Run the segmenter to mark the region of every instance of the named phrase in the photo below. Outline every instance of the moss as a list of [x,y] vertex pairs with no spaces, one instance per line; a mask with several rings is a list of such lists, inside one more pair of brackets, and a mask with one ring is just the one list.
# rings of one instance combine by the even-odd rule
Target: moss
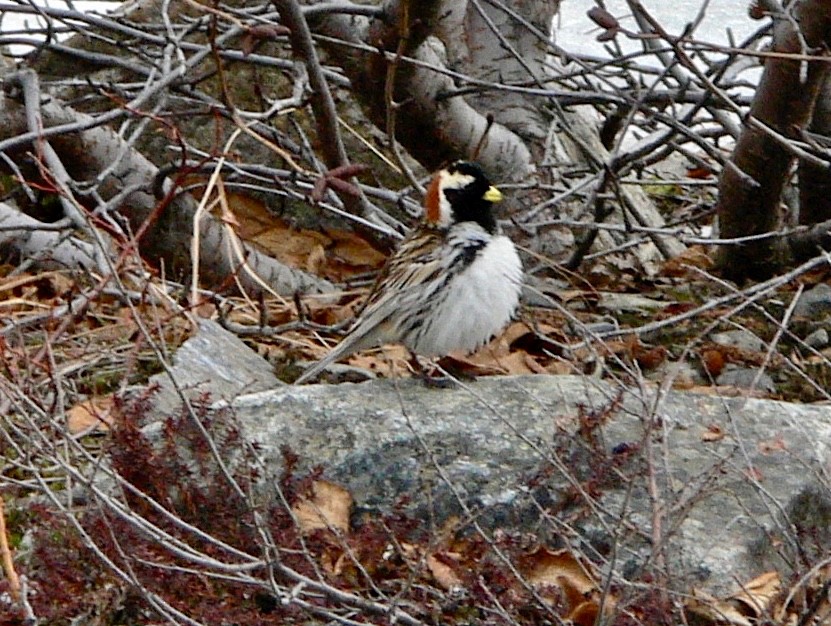
[[[777,384],[777,389],[780,395],[790,401],[809,403],[827,400],[826,392],[831,388],[831,367],[825,362],[805,362],[801,364],[802,375],[787,370],[787,375],[782,382]],[[783,351],[787,352],[783,346]]]
[[674,199],[685,194],[686,190],[680,185],[673,183],[662,183],[657,181],[654,183],[648,184],[643,186],[643,191],[655,199],[661,197]]
[[20,549],[26,532],[30,525],[30,517],[25,508],[18,505],[16,501],[12,499],[5,503],[5,520],[8,540],[10,547],[13,551]]
[[163,372],[164,368],[159,358],[153,352],[145,355],[141,355],[136,361],[135,369],[131,373],[129,380],[129,384],[139,384],[147,382],[151,376]]

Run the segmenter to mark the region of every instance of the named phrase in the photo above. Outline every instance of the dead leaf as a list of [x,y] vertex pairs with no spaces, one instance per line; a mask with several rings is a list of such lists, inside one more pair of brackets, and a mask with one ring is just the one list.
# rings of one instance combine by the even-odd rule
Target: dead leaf
[[332,550],[327,550],[320,557],[322,568],[328,573],[335,576],[339,576],[345,571],[346,565],[350,562],[347,555],[344,551]]
[[380,352],[364,353],[359,353],[353,356],[349,360],[349,364],[353,366],[369,370],[385,377],[407,377],[410,375],[409,360],[409,353],[403,346],[397,345],[389,345],[383,347]]
[[700,618],[708,620],[713,624],[732,626],[751,626],[763,615],[769,612],[781,589],[781,581],[777,572],[770,571],[761,575],[744,585],[742,590],[723,599],[713,597],[705,592],[698,590],[693,591],[693,598],[686,603],[686,608]]
[[194,327],[190,321],[183,317],[180,316],[167,319],[162,329],[163,337],[169,344],[178,346],[193,335],[194,331]]
[[353,498],[347,490],[340,486],[324,480],[318,480],[313,483],[310,498],[301,499],[292,509],[297,520],[301,533],[306,534],[318,530],[331,528],[344,533],[348,533],[350,528],[350,513],[353,503]]
[[249,237],[244,237],[260,246],[267,252],[285,264],[295,267],[304,267],[309,254],[317,245],[327,249],[332,241],[324,235],[313,231],[291,229],[283,220],[274,220],[272,224]]
[[240,223],[238,218],[234,212],[229,209],[227,203],[223,203],[221,213],[221,221],[226,224],[232,227],[236,230],[240,227]]
[[688,247],[682,254],[672,258],[665,262],[661,269],[661,275],[680,278],[694,274],[693,268],[708,270],[713,267],[713,261],[702,245]]
[[787,450],[787,445],[784,440],[783,436],[780,434],[773,439],[760,442],[757,447],[760,453],[766,455]]
[[330,250],[330,257],[333,261],[337,261],[353,267],[357,270],[365,271],[369,269],[380,269],[386,261],[387,256],[370,245],[367,240],[352,232],[340,229],[326,228],[325,233],[333,243]]
[[211,301],[206,299],[201,302],[195,307],[192,310],[197,316],[203,319],[213,319],[217,312],[217,306]]
[[759,618],[769,610],[773,601],[781,591],[781,580],[777,571],[770,571],[761,575],[742,586],[742,590],[727,598],[745,615],[750,617]]
[[310,273],[318,274],[321,273],[325,262],[326,256],[323,246],[317,244],[311,251],[306,259],[305,270]]
[[541,373],[545,373],[545,368],[538,364],[534,357],[523,351],[511,352],[507,357],[500,358],[495,362],[510,375],[519,375]]
[[6,277],[0,281],[0,292],[8,291],[21,299],[42,302],[53,302],[75,289],[76,282],[68,272],[54,271],[47,271],[34,275],[26,274]]
[[635,360],[643,371],[650,371],[655,369],[667,360],[668,350],[663,346],[656,346],[652,348],[645,348],[639,345],[639,349],[635,355]]
[[561,360],[555,360],[545,366],[545,373],[556,375],[565,375],[578,373],[574,364]]
[[78,403],[67,411],[67,429],[71,435],[87,434],[95,432],[105,432],[109,430],[113,422],[112,414],[114,403],[112,396],[100,396]]
[[729,601],[716,598],[700,590],[693,590],[692,597],[685,603],[686,609],[693,613],[702,620],[708,620],[712,625],[742,626],[753,626],[752,622],[732,605]]
[[280,363],[286,360],[287,356],[287,352],[284,347],[258,342],[257,341],[256,346],[257,355],[258,354],[272,364]]
[[86,331],[88,337],[99,344],[126,341],[130,341],[130,337],[138,328],[132,311],[127,307],[123,307],[115,311],[109,322],[98,326],[98,320],[87,319],[86,321],[91,328]]
[[[278,217],[259,199],[242,193],[226,190],[227,203],[235,217],[234,227],[240,237],[264,249],[267,253],[286,265],[303,268],[314,267],[317,272],[328,279],[341,282],[352,277],[381,267],[387,256],[375,249],[367,240],[348,230],[329,228],[322,232],[297,228],[284,219]],[[312,196],[322,195],[330,183],[342,191],[353,194],[357,188],[336,177],[323,176],[318,179],[319,188],[312,192]],[[348,175],[355,169],[345,170]],[[321,247],[324,252],[322,259],[320,252]]]
[[516,348],[514,344],[526,336],[534,336],[532,331],[523,323],[514,323],[509,326],[503,334],[472,354],[453,353],[442,359],[441,364],[446,368],[450,368],[474,376],[501,375],[507,374],[514,375],[545,373],[547,369],[538,362],[535,357],[524,350]]
[[276,223],[282,223],[260,199],[241,193],[226,189],[225,194],[227,205],[238,223],[236,230],[241,237],[247,239],[253,238],[259,233],[269,229]]
[[596,304],[599,300],[600,296],[597,292],[580,289],[565,289],[567,290],[558,291],[556,295],[565,305],[573,301],[578,300],[584,301],[587,304]]
[[702,350],[700,357],[705,370],[708,374],[714,378],[718,377],[722,372],[727,362],[727,359],[724,353],[724,351],[717,348]]
[[457,589],[463,586],[462,581],[451,566],[446,561],[458,562],[461,558],[459,554],[445,552],[428,555],[426,558],[426,564],[430,572],[438,584],[447,590]]
[[831,578],[831,565],[826,565],[817,569],[814,574],[807,579],[803,578],[798,581],[790,588],[786,594],[781,595],[781,605],[773,611],[776,624],[795,624],[805,617],[805,606],[811,606],[814,618],[811,624],[828,624],[831,617],[831,603],[828,596],[828,585]]
[[715,173],[711,168],[702,166],[701,167],[689,168],[686,173],[689,178],[700,180],[705,179],[709,179],[713,177]]
[[308,300],[304,303],[308,318],[316,323],[327,326],[333,326],[354,318],[358,305],[362,303],[363,297],[356,301],[352,301],[342,306],[329,304]]
[[[524,322],[512,322],[501,334],[502,338],[510,345],[514,343],[521,338],[529,334],[533,334],[533,330]],[[542,327],[538,329],[543,333],[549,330],[555,330],[551,327]]]
[[705,432],[701,436],[702,441],[709,442],[720,441],[725,438],[726,434],[720,426],[716,424],[710,424]]
[[657,318],[664,319],[685,313],[695,308],[696,304],[692,302],[670,302],[657,314]]
[[598,623],[597,619],[600,609],[599,603],[595,600],[582,602],[578,605],[566,616],[566,620],[576,626],[593,626]]
[[570,612],[586,601],[591,594],[598,589],[597,582],[589,568],[581,563],[572,553],[564,549],[553,551],[544,546],[540,546],[523,559],[523,572],[526,579],[530,584],[539,587],[555,587],[560,589],[567,603]]
[[494,358],[484,353],[476,353],[472,355],[464,355],[460,353],[453,353],[442,358],[438,362],[440,366],[446,370],[465,375],[474,377],[500,375],[507,372],[496,363]]

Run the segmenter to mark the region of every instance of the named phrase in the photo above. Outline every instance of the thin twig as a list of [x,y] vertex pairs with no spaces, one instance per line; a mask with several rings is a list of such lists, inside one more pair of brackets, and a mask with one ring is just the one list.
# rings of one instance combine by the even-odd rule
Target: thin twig
[[20,579],[15,569],[9,544],[5,516],[5,503],[4,498],[0,494],[0,557],[2,557],[2,564],[5,575],[9,582],[9,589],[15,602],[20,603],[21,599],[21,586]]

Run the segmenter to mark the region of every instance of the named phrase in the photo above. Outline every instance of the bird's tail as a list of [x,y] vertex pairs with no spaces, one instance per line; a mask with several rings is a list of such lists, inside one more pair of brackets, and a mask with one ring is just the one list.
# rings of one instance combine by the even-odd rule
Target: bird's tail
[[317,376],[333,363],[354,353],[361,350],[378,345],[384,342],[376,340],[375,333],[376,325],[362,325],[358,324],[355,330],[340,342],[340,343],[318,362],[302,374],[293,384],[301,384],[310,380]]
[[310,380],[317,376],[333,363],[345,356],[349,347],[346,341],[343,341],[325,356],[314,365],[303,373],[299,378],[295,380],[294,384],[301,384]]

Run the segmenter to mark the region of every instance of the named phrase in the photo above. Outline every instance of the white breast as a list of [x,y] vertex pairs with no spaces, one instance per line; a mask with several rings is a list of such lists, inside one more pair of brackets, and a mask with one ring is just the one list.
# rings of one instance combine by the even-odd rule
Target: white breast
[[459,232],[455,234],[461,237],[472,235],[487,240],[487,244],[468,267],[457,275],[447,286],[445,296],[436,298],[436,307],[431,313],[429,322],[408,347],[417,353],[426,356],[442,356],[454,351],[470,352],[481,346],[502,329],[510,321],[518,306],[522,280],[522,265],[514,245],[507,237],[489,235],[477,227],[478,232],[472,233]]

